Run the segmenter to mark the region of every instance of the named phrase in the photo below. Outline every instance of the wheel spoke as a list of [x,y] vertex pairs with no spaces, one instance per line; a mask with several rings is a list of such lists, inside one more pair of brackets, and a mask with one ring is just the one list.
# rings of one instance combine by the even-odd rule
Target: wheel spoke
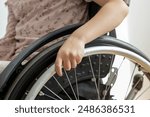
[[69,83],[71,89],[76,100],[77,100],[77,98],[74,90],[69,77],[66,71],[67,70],[64,70],[66,77]]
[[98,73],[98,84],[99,96],[99,100],[100,98],[100,90],[101,92],[100,85],[102,84],[101,73],[100,74],[101,70],[101,55],[99,55],[99,66],[98,70],[99,68]]
[[137,66],[136,63],[132,72],[128,86],[126,92],[124,100],[127,96],[127,94],[129,90],[129,88],[131,85],[133,80],[133,76],[135,72],[135,70]]
[[72,99],[63,87],[58,81],[54,75],[53,77],[56,82],[57,82],[60,87],[70,100],[72,100]]
[[45,96],[49,98],[54,100],[58,100],[58,98],[53,97],[47,94],[42,91],[40,91],[39,94],[39,96]]
[[93,82],[94,80],[96,91],[98,96],[98,100],[100,100],[100,96],[98,87],[96,81],[96,79],[93,68],[90,56],[88,57],[89,59],[90,65],[93,77]]
[[[138,80],[137,79],[133,82],[133,87],[132,87],[130,92],[128,94],[125,99],[127,100],[131,100],[132,99],[133,100],[138,92],[140,89],[141,91],[143,80],[143,78],[144,74],[142,77],[138,77],[137,76]],[[137,83],[134,84],[135,81]],[[136,78],[136,77],[135,76],[135,78]],[[136,80],[137,80],[138,81],[136,81]]]
[[120,69],[122,65],[125,60],[125,56],[120,64],[119,69],[118,67],[118,71]]
[[78,101],[79,99],[79,94],[78,81],[76,71],[76,67],[74,70],[75,76],[76,86],[77,96]]
[[50,89],[46,86],[44,85],[45,88],[53,94],[58,98],[61,100],[63,100],[63,99]]
[[[135,79],[136,73],[137,71],[140,75],[142,71],[138,69],[138,66],[142,66],[144,70],[144,76],[145,74],[150,72],[150,62],[146,59],[133,51],[126,49],[123,47],[118,47],[109,45],[107,46],[101,46],[87,47],[85,51],[85,57],[86,57],[76,69],[72,69],[75,71],[68,72],[63,69],[64,71],[63,70],[64,75],[63,76],[64,80],[59,77],[54,76],[55,72],[55,66],[53,63],[49,64],[49,63],[45,63],[45,65],[48,64],[49,68],[48,69],[44,68],[36,77],[38,78],[33,84],[28,84],[32,87],[29,87],[25,90],[29,90],[29,92],[26,99],[44,99],[44,98],[57,100],[58,99],[62,100],[63,99],[69,99],[73,100],[74,99],[79,100],[79,98],[82,99],[111,99],[111,96],[114,95],[114,98],[117,99],[121,98],[122,99],[129,99],[126,97],[132,97],[132,93],[134,98],[131,99],[137,99],[144,98],[141,96],[145,95],[150,88],[150,86],[146,84],[146,86],[142,87],[140,91],[136,89],[140,89],[139,87],[141,84],[141,79],[137,79],[135,83]],[[111,69],[106,69],[106,71],[103,75],[103,68],[105,72],[106,65],[105,64],[101,65],[101,62],[103,62],[103,58],[100,58],[103,56],[99,55],[96,59],[95,56],[99,54],[106,54],[114,56],[116,61],[111,60],[111,63],[109,58],[106,58],[104,61],[107,65],[107,59],[109,59],[108,63]],[[126,68],[126,61],[127,58],[131,63],[134,63],[134,65],[131,72],[130,69]],[[129,78],[126,84],[126,79],[118,79],[123,77],[121,76],[124,75],[123,78]],[[113,68],[117,68],[117,72],[110,71],[113,69]],[[137,90],[138,93],[133,94],[135,93],[131,90]],[[119,60],[119,63],[116,59],[117,56]],[[41,62],[41,58],[37,63]],[[36,96],[44,96],[40,98]],[[97,60],[95,61],[93,63],[93,60]],[[109,70],[109,72],[108,73],[107,70]],[[115,90],[115,88],[117,89],[119,90]],[[130,68],[130,66],[127,66],[128,67]],[[117,67],[114,66],[117,65]],[[127,73],[130,72],[129,74]],[[114,85],[115,82],[115,87]],[[133,83],[134,85],[131,84]]]

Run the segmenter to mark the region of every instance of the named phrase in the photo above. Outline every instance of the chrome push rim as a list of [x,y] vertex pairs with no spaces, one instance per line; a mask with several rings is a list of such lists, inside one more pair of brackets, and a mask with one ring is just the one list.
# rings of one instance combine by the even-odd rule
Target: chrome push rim
[[[92,47],[85,49],[85,57],[87,57],[89,58],[89,62],[91,66],[91,70],[93,69],[91,63],[90,57],[91,55],[102,54],[111,54],[116,55],[123,56],[123,61],[120,63],[119,70],[123,62],[126,58],[135,63],[134,69],[133,70],[131,74],[129,84],[127,90],[123,99],[132,99],[131,97],[134,97],[132,96],[133,95],[129,96],[130,91],[131,93],[131,88],[129,91],[129,87],[131,87],[133,79],[133,75],[135,71],[135,68],[140,66],[141,67],[143,71],[149,72],[150,70],[150,63],[146,60],[137,54],[128,50],[122,48],[111,46],[100,46],[96,47]],[[37,95],[48,95],[41,91],[41,90],[43,87],[47,89],[49,91],[54,94],[56,98],[52,97],[49,98],[54,99],[59,99],[61,100],[62,98],[46,86],[45,85],[51,78],[55,79],[57,83],[58,82],[59,83],[55,77],[54,78],[55,71],[55,67],[53,64],[51,67],[47,68],[47,69],[38,79],[31,89],[29,90],[25,99],[27,100],[31,100],[35,99]],[[67,79],[68,81],[74,96],[77,101],[79,98],[78,83],[77,79],[78,80],[77,76],[75,74],[76,84],[76,92],[75,92],[70,80],[69,79],[69,78],[66,71],[65,72],[66,77],[67,75]],[[95,83],[95,87],[97,94],[98,94],[97,99],[102,99],[99,95],[99,86],[96,82],[96,79],[94,75],[94,72],[92,72],[93,76],[93,80]],[[135,99],[139,99],[139,95],[141,97],[145,92],[149,90],[150,86],[149,84],[147,87],[143,89],[143,91],[137,96],[133,98]],[[60,83],[59,85],[62,89],[65,94],[67,95],[68,99],[72,99],[69,95],[61,85]],[[111,87],[107,87],[108,90]],[[133,86],[132,90],[134,88]],[[144,74],[143,76],[145,77]],[[136,85],[138,85],[137,83]],[[75,71],[76,73],[76,70]],[[148,79],[149,81],[149,78]],[[107,90],[106,91],[107,93]],[[105,98],[105,95],[104,96]]]

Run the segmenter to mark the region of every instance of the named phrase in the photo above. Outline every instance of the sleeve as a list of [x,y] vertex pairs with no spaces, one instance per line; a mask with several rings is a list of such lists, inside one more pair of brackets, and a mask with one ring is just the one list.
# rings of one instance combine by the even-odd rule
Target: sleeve
[[7,4],[8,6],[8,20],[7,18],[8,23],[7,24],[5,36],[1,39],[0,40],[0,60],[8,60],[13,53],[14,53],[15,49],[15,37],[16,33],[15,31],[15,27],[17,23],[17,20],[16,20],[12,10],[10,6]]

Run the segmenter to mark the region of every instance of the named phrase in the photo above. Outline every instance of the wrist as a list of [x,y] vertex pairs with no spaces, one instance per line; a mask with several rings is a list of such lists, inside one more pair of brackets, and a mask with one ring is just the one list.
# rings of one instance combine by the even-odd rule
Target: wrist
[[87,38],[85,34],[77,30],[76,31],[72,33],[71,37],[75,38],[76,39],[82,43],[85,44],[87,44]]

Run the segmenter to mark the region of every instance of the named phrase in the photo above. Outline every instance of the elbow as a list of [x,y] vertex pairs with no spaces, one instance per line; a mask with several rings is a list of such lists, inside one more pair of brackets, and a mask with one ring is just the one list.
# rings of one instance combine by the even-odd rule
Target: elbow
[[129,8],[125,2],[123,0],[121,3],[121,8],[122,10],[121,11],[123,16],[126,17],[127,16],[129,12]]
[[110,5],[112,8],[113,10],[114,8],[115,7],[119,14],[123,15],[121,16],[125,18],[128,14],[129,12],[129,8],[127,4],[122,0],[108,0],[108,3],[112,4]]

